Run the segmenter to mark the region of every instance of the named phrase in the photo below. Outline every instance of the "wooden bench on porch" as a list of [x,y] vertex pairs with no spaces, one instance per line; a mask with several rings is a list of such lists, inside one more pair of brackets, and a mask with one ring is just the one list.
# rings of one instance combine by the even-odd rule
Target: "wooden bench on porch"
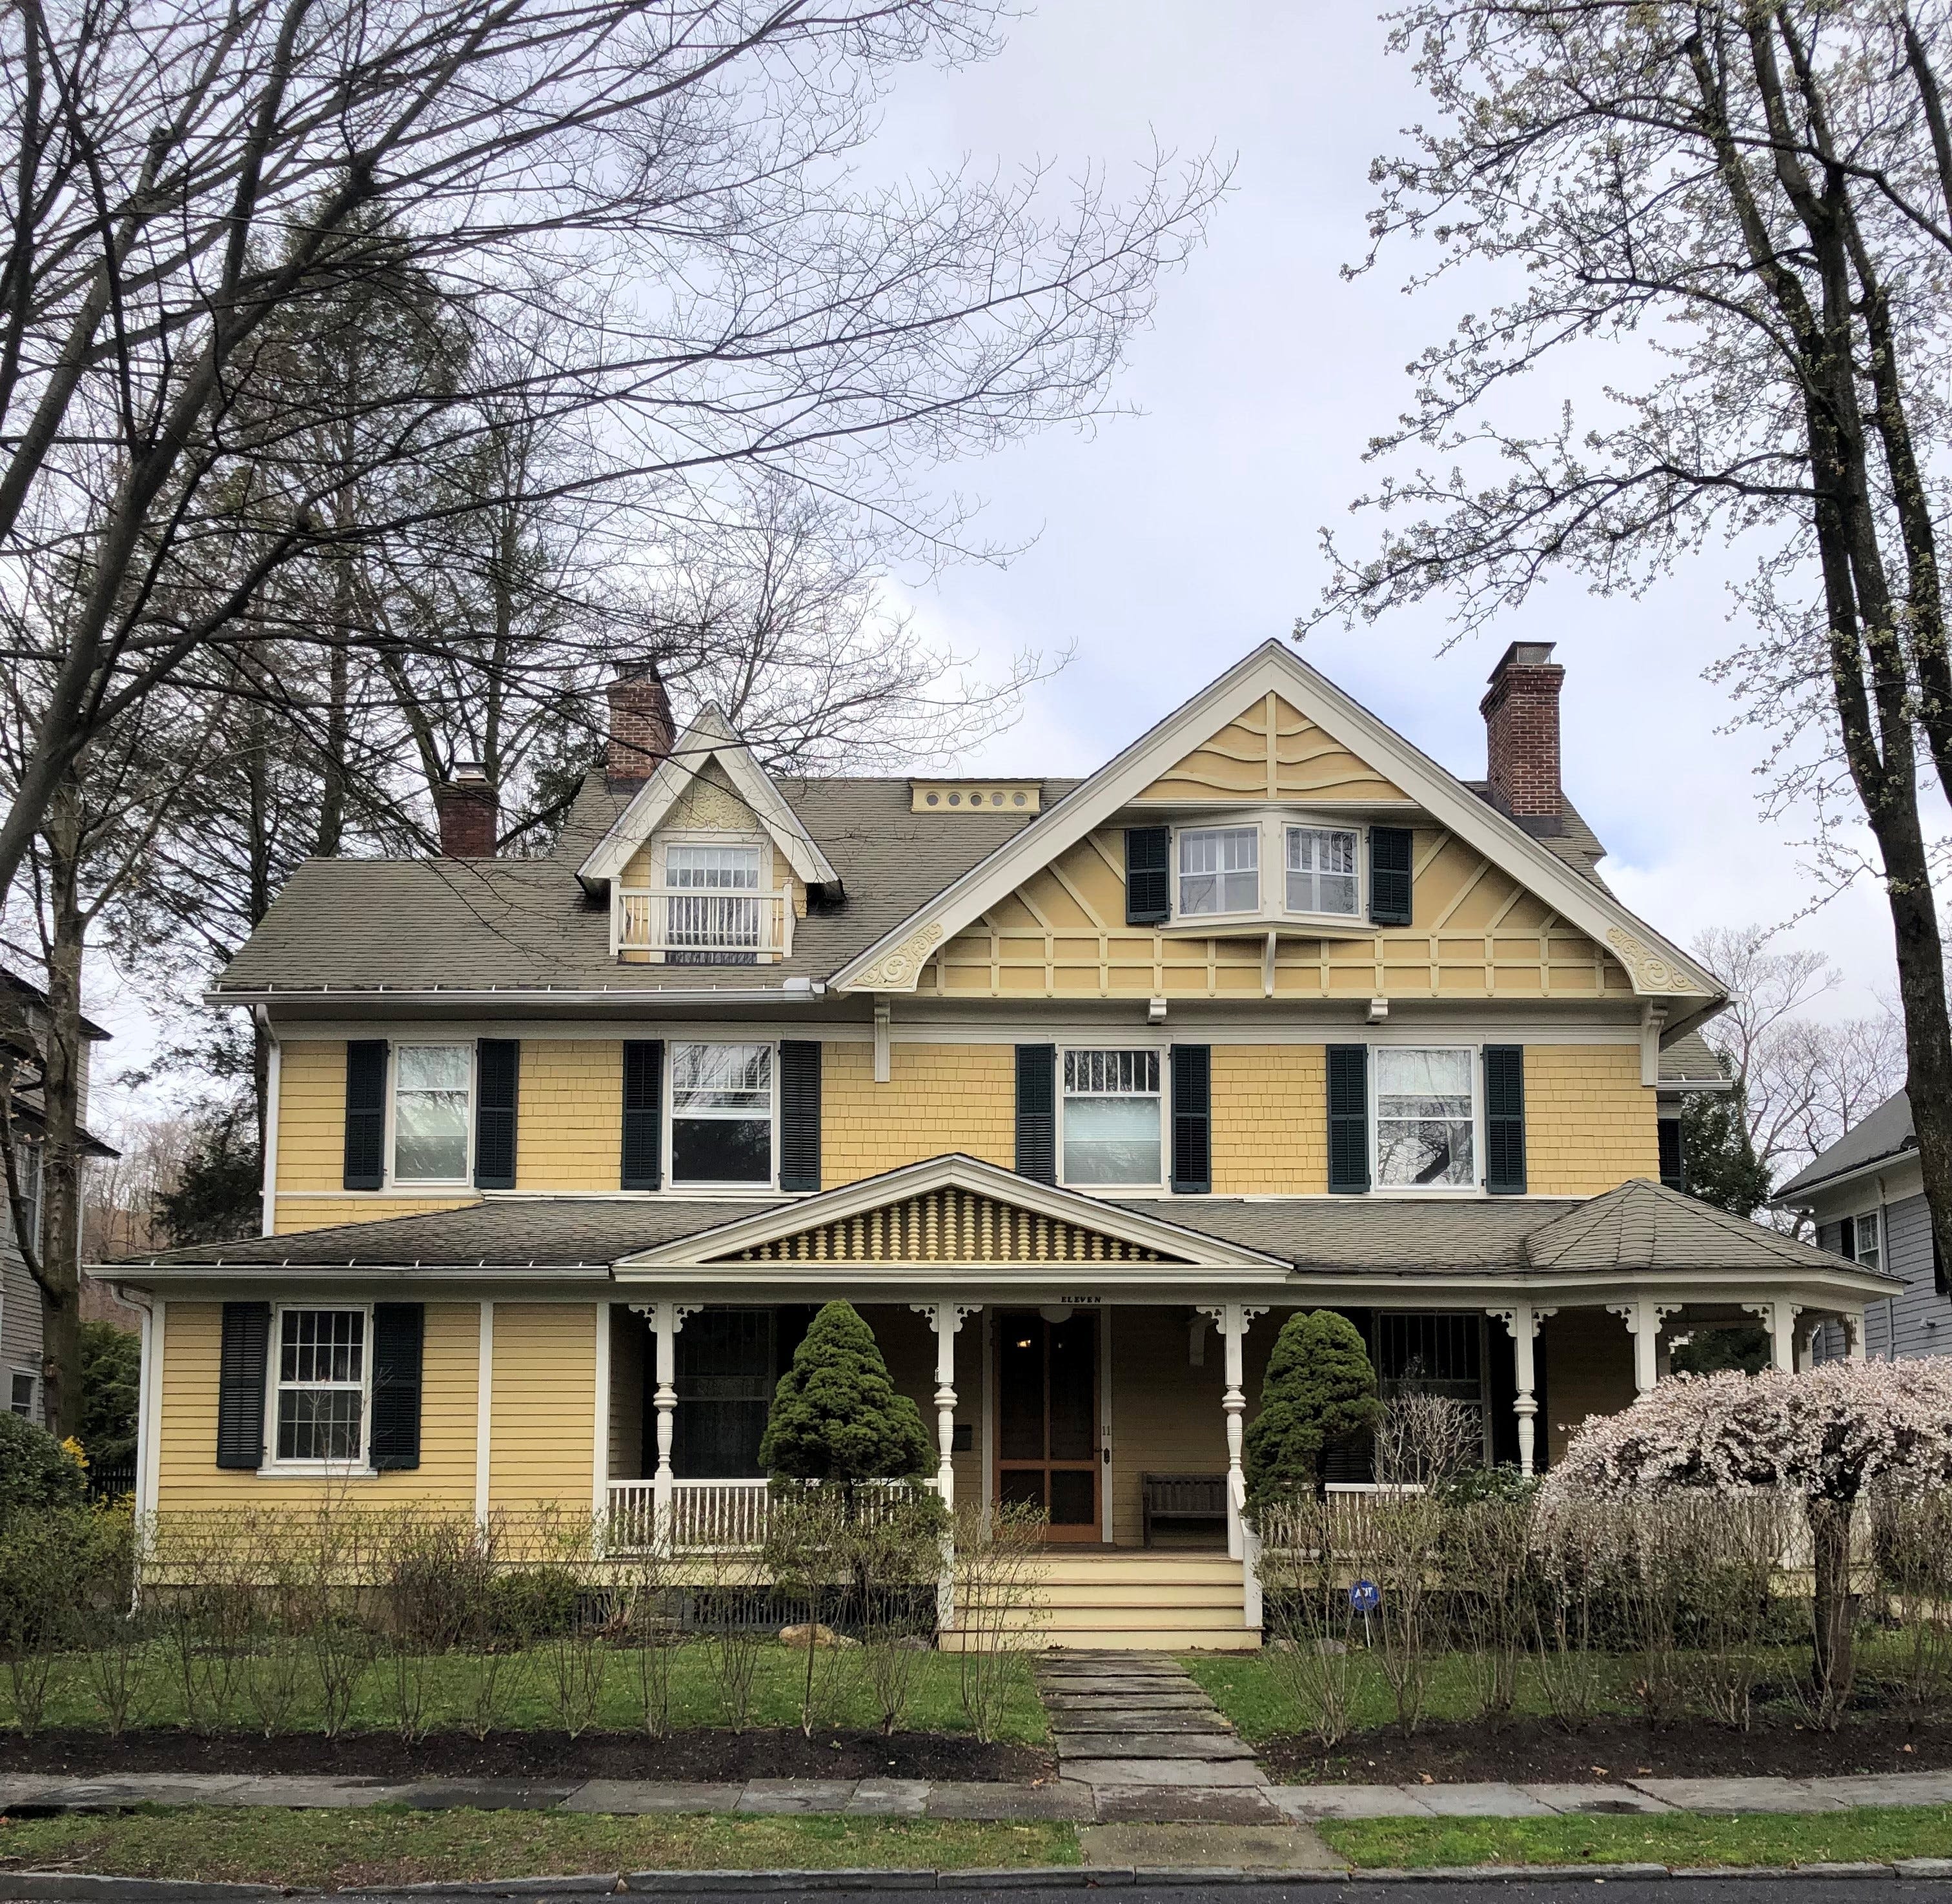
[[1225,1521],[1226,1515],[1225,1474],[1146,1474],[1141,1475],[1142,1539],[1145,1546],[1151,1546],[1155,1522]]

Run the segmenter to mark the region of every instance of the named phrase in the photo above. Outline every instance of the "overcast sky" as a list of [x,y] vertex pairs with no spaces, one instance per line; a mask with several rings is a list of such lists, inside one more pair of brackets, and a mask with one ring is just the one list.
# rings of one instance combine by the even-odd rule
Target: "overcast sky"
[[[1363,446],[1406,406],[1406,364],[1460,306],[1448,293],[1404,295],[1409,253],[1351,283],[1340,272],[1363,253],[1370,160],[1427,111],[1404,60],[1385,55],[1384,30],[1365,6],[1308,0],[1046,0],[993,63],[904,80],[886,126],[887,156],[926,165],[971,155],[1127,166],[1152,145],[1237,155],[1234,191],[1187,271],[1165,282],[1153,326],[1137,339],[1116,395],[1143,414],[1037,439],[955,474],[987,500],[987,532],[1035,545],[1003,570],[964,567],[916,597],[928,624],[958,644],[993,653],[1076,644],[1069,668],[1034,693],[1024,722],[985,750],[986,768],[1074,773],[1097,764],[1258,641],[1286,636],[1325,581],[1318,531],[1328,524],[1362,546],[1375,530],[1347,506],[1374,479]],[[1597,601],[1569,578],[1525,613],[1449,650],[1441,610],[1310,636],[1306,658],[1454,771],[1482,774],[1484,680],[1510,639],[1553,639],[1564,666],[1564,783],[1610,850],[1602,871],[1630,905],[1684,941],[1706,924],[1791,920],[1812,891],[1791,826],[1761,817],[1759,738],[1722,733],[1735,710],[1702,671],[1742,630],[1731,622],[1726,568],[1713,560],[1639,602]],[[1828,950],[1850,977],[1832,1008],[1867,1011],[1894,984],[1882,897],[1868,883],[1794,928],[1794,940]],[[1592,404],[1609,364],[1603,355],[1566,374],[1589,378],[1534,395]]]
[[[1404,61],[1385,57],[1383,30],[1364,6],[1319,0],[1050,0],[1013,27],[1000,58],[960,72],[905,73],[890,105],[873,166],[893,172],[977,161],[1107,165],[1115,183],[1153,145],[1234,157],[1235,187],[1187,270],[1164,282],[1153,325],[1137,339],[1114,397],[1137,411],[1087,432],[1056,431],[949,474],[947,482],[986,499],[983,533],[1031,549],[1003,569],[966,565],[913,596],[925,625],[962,649],[992,656],[1075,646],[1069,667],[1032,692],[1023,721],[968,764],[976,770],[1075,774],[1093,768],[1260,640],[1285,637],[1325,579],[1318,530],[1332,524],[1361,546],[1374,532],[1347,506],[1373,479],[1362,446],[1406,405],[1406,363],[1461,307],[1449,292],[1404,296],[1408,254],[1350,283],[1340,268],[1362,255],[1370,159],[1425,112]],[[1812,893],[1795,825],[1763,818],[1758,737],[1722,732],[1735,710],[1702,671],[1735,638],[1724,567],[1711,559],[1640,602],[1597,601],[1570,580],[1491,634],[1450,648],[1441,611],[1406,614],[1366,630],[1318,632],[1303,649],[1311,661],[1455,772],[1482,774],[1484,679],[1509,639],[1553,639],[1563,664],[1566,789],[1610,850],[1602,871],[1628,905],[1682,942],[1708,924],[1791,921]],[[1793,927],[1789,941],[1825,949],[1847,975],[1825,1010],[1865,1012],[1894,990],[1888,914],[1868,882]],[[140,1055],[152,1034],[135,1001],[105,973],[96,1008],[122,1033],[114,1061]],[[1533,401],[1595,403],[1605,359],[1570,367]]]

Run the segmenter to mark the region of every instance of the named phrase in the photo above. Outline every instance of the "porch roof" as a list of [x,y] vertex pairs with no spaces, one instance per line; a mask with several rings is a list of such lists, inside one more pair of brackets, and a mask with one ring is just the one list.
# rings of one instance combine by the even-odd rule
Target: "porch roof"
[[[1597,1280],[1634,1272],[1872,1277],[1875,1272],[1643,1179],[1593,1198],[1431,1200],[1378,1196],[1247,1199],[1214,1196],[1104,1199],[1023,1183],[1046,1208],[1063,1205],[1086,1221],[1094,1208],[1147,1226],[1168,1225],[1284,1265],[1299,1293],[1314,1281],[1367,1275],[1415,1278],[1590,1274]],[[709,1199],[501,1195],[451,1210],[159,1252],[96,1268],[136,1282],[213,1270],[302,1268],[312,1271],[606,1274],[629,1258],[652,1255],[667,1265],[683,1258],[674,1246],[699,1237],[699,1258],[730,1268],[720,1246],[761,1229],[803,1230],[843,1205],[860,1205],[866,1186],[856,1184],[814,1198]],[[1076,1262],[1050,1265],[1074,1283],[1115,1265]],[[1014,1180],[991,1166],[976,1166],[987,1188]],[[922,1168],[911,1166],[886,1180],[891,1190]]]

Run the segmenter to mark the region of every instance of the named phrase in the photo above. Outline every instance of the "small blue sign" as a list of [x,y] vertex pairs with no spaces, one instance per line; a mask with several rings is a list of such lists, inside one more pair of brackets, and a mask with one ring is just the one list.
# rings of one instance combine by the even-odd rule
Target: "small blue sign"
[[1380,1590],[1374,1582],[1363,1578],[1354,1583],[1349,1590],[1350,1602],[1353,1610],[1365,1616],[1376,1611],[1380,1603]]

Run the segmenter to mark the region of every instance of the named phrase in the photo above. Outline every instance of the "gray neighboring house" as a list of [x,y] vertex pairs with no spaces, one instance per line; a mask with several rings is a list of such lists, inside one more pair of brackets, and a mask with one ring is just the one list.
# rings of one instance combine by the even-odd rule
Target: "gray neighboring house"
[[[1818,1246],[1902,1277],[1902,1290],[1866,1310],[1866,1354],[1886,1359],[1952,1354],[1952,1296],[1934,1243],[1908,1096],[1900,1090],[1778,1189],[1772,1201],[1775,1208],[1807,1210],[1814,1223]],[[1846,1352],[1841,1329],[1826,1324],[1815,1338],[1818,1360],[1836,1358]]]
[[[0,1402],[11,1412],[39,1423],[43,1421],[42,1333],[40,1296],[20,1252],[10,1201],[4,1194],[4,1178],[0,1177]],[[13,1115],[23,1165],[30,1235],[37,1238],[40,1207],[41,1143],[38,1090],[31,1071],[17,1087]],[[23,1049],[31,1049],[45,1011],[45,993],[28,981],[0,968],[0,987],[25,1017],[27,1035]],[[92,1046],[111,1036],[105,1029],[84,1018],[81,1099],[83,1156],[114,1157],[117,1152],[88,1133],[85,1127]]]

